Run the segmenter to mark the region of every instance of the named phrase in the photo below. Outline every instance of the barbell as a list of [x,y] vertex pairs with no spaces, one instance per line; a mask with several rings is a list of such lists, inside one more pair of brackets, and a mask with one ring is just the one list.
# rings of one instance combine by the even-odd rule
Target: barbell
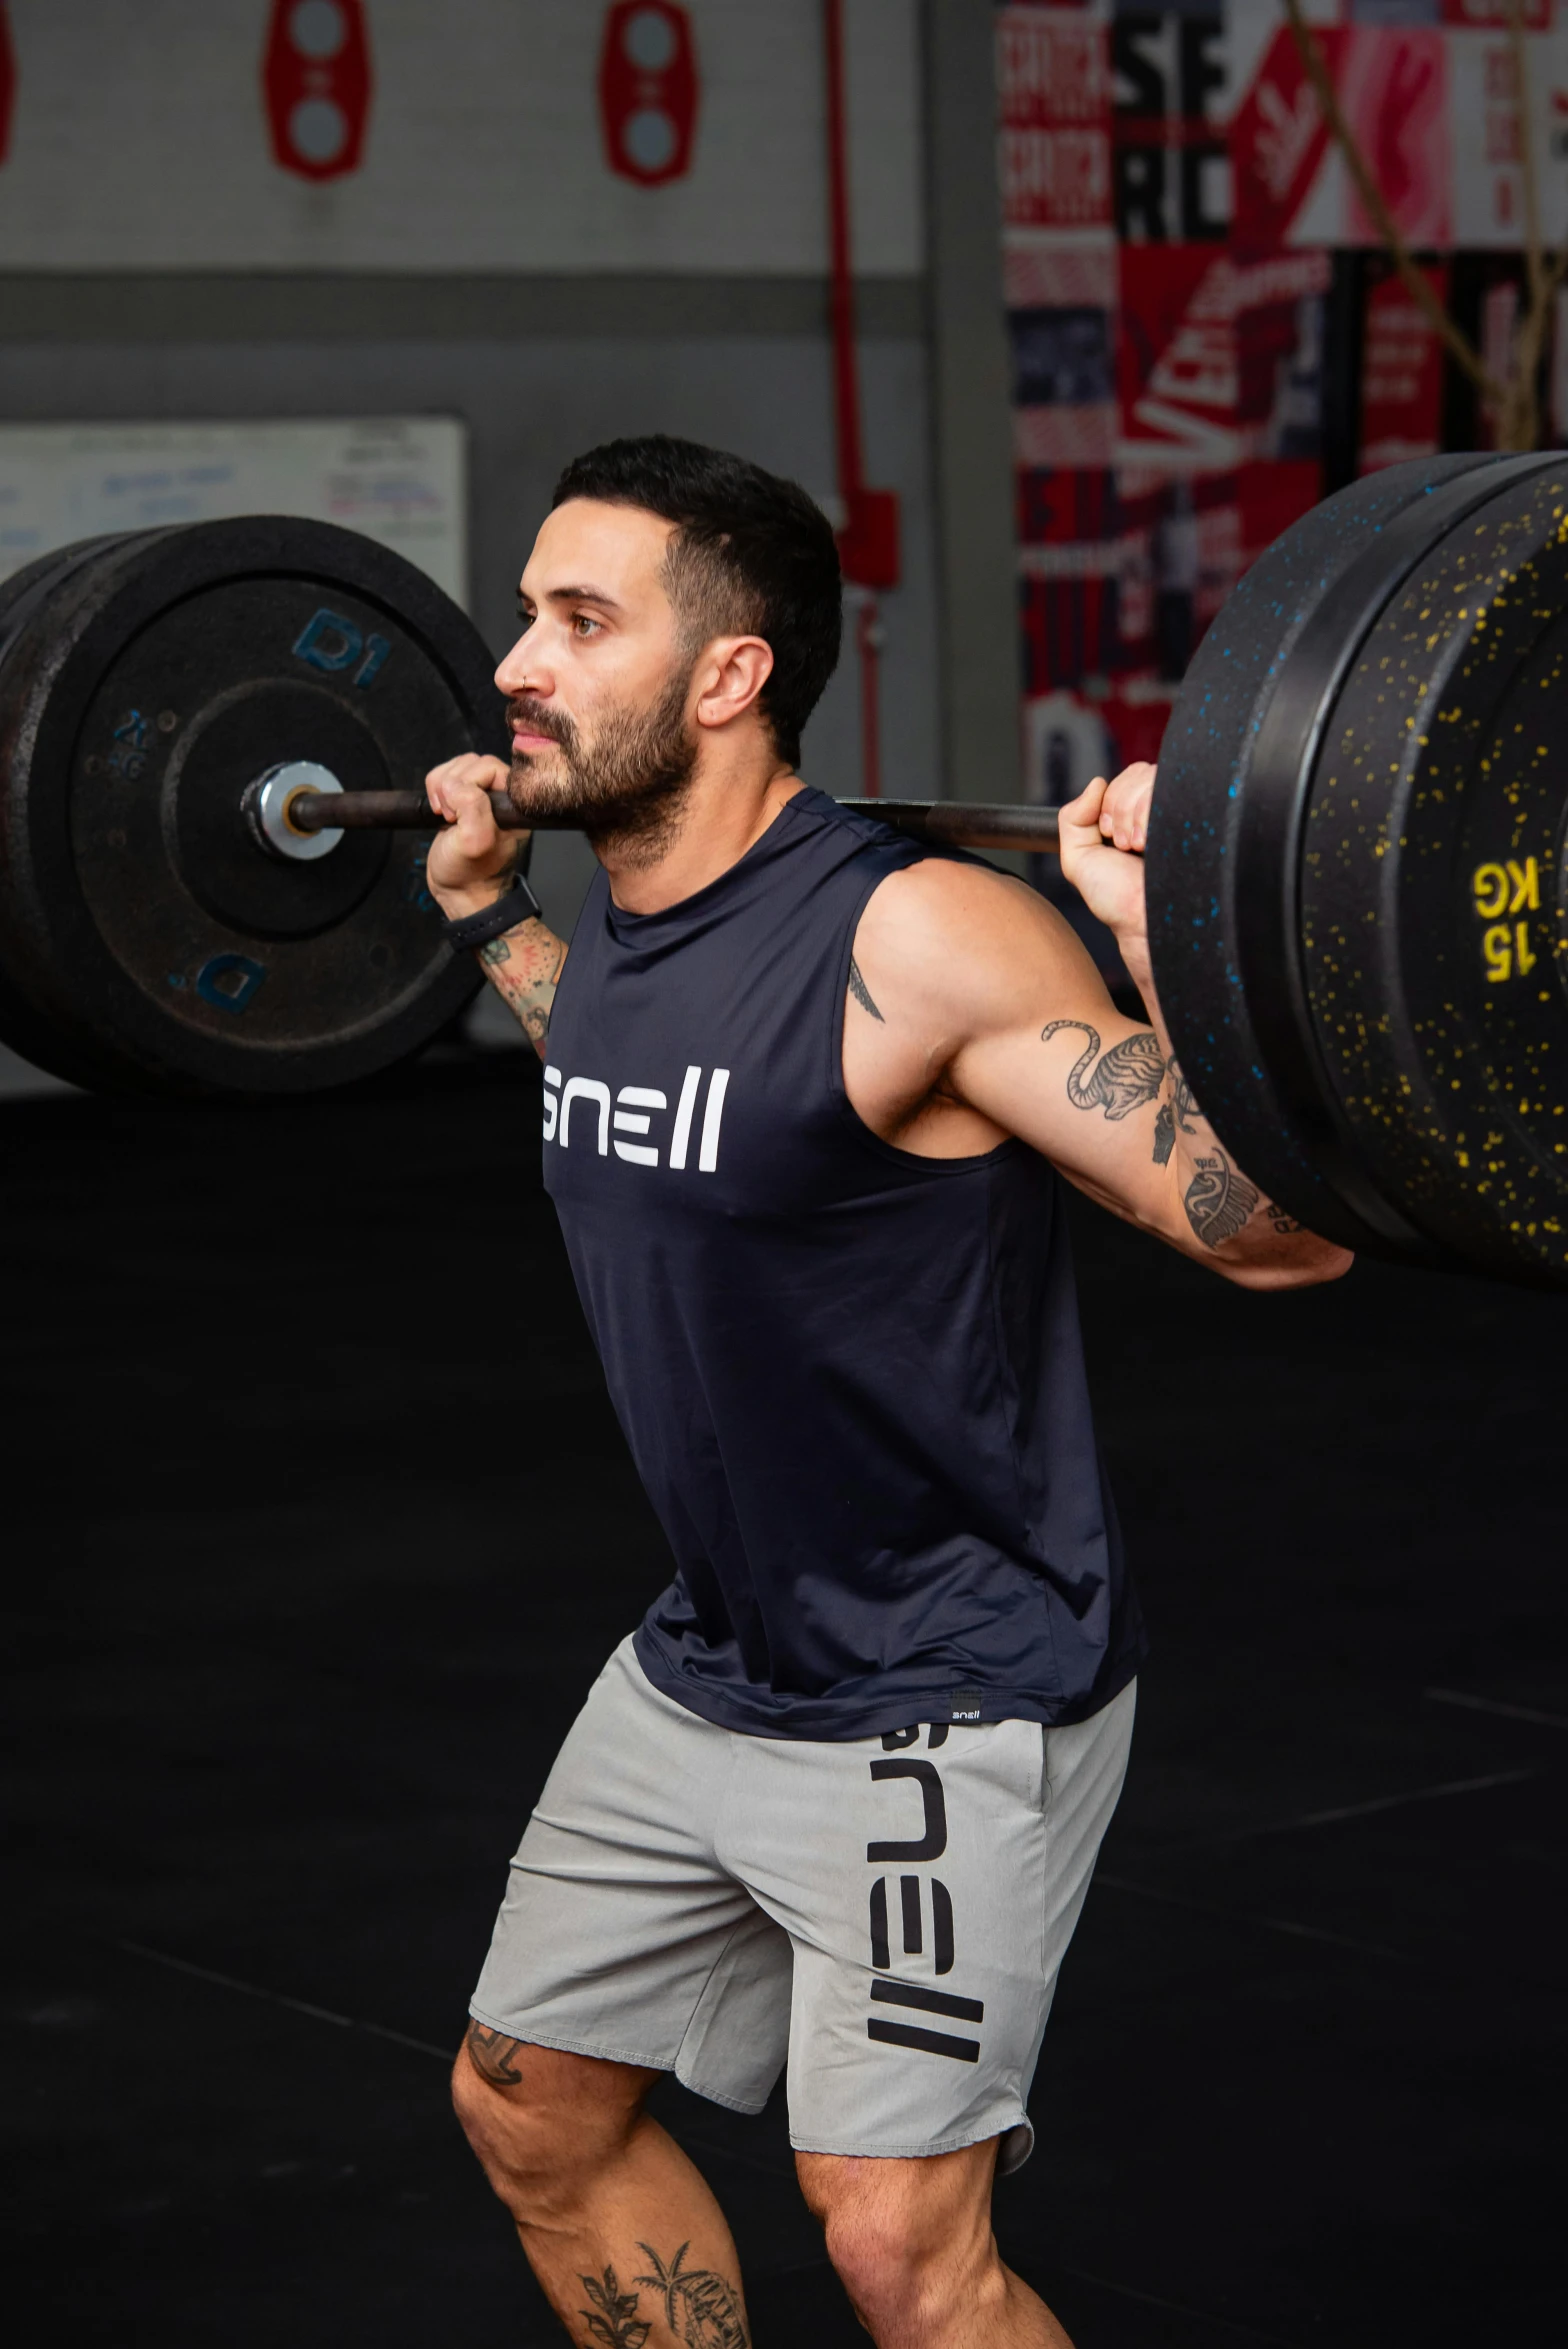
[[[1568,718],[1562,666],[1568,618],[1568,459],[1463,456],[1396,467],[1331,496],[1258,559],[1210,627],[1178,695],[1164,742],[1146,860],[1156,983],[1185,1076],[1229,1151],[1284,1209],[1327,1236],[1401,1260],[1568,1286]],[[362,1078],[418,1050],[470,1000],[480,974],[443,945],[423,875],[428,803],[397,783],[467,749],[505,753],[491,652],[459,609],[399,555],[330,525],[266,516],[97,538],[44,557],[0,587],[0,1035],[32,1061],[87,1086],[215,1097],[297,1093]],[[1054,810],[876,801],[869,812],[936,845],[1053,849]]]

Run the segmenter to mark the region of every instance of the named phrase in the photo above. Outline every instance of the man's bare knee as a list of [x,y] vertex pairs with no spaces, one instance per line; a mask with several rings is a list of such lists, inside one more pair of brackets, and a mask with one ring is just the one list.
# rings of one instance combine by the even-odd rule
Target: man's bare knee
[[622,2151],[656,2072],[534,2045],[475,2022],[471,2025],[452,2075],[453,2100],[459,2121],[493,2188],[522,2224],[571,2208],[602,2168]]
[[828,2254],[859,2318],[876,2339],[944,2338],[955,2309],[975,2314],[1006,2295],[1006,2277],[996,2253],[988,2214],[995,2147],[978,2146],[959,2153],[914,2160],[800,2156],[796,2161],[806,2201],[823,2224]]

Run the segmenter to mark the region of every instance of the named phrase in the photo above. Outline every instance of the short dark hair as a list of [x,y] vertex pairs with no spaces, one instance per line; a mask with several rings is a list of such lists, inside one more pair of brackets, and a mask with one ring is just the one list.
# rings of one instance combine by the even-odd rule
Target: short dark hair
[[842,624],[842,584],[836,544],[829,520],[802,487],[730,453],[673,437],[656,435],[611,441],[572,460],[556,484],[551,506],[578,499],[635,506],[678,526],[665,565],[669,596],[692,652],[719,634],[742,633],[762,636],[773,651],[774,667],[759,700],[781,758],[798,763],[801,733],[838,662]]

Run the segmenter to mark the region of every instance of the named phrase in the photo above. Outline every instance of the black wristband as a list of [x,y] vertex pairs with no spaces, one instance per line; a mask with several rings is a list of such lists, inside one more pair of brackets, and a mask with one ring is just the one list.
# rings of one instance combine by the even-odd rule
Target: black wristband
[[473,914],[454,920],[443,920],[442,931],[447,943],[455,950],[479,948],[531,918],[542,918],[542,909],[522,874],[513,874],[511,886],[490,905]]

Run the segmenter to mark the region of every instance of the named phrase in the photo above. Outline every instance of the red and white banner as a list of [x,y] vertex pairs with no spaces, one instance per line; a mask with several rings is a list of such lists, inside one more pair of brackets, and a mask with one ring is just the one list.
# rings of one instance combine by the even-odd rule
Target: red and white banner
[[1000,131],[999,150],[1004,222],[1009,226],[1065,230],[1109,228],[1112,219],[1110,92],[1105,28],[1084,14],[1017,6],[998,11],[996,31]]
[[362,0],[275,0],[263,66],[263,87],[274,160],[281,168],[317,183],[353,173],[361,163],[370,109],[372,81],[369,42]]
[[[1449,36],[1455,245],[1516,250],[1525,236],[1520,105],[1511,43],[1493,33],[1457,32]],[[1568,231],[1568,33],[1567,29],[1527,41],[1527,87],[1544,235],[1550,243]]]
[[1010,230],[1004,236],[1003,275],[1013,367],[1014,458],[1021,467],[1107,467],[1114,462],[1117,427],[1114,351],[1117,281],[1115,249],[1108,241],[1065,245],[1034,232]]
[[[1444,363],[1442,346],[1432,323],[1391,268],[1373,262],[1374,278],[1367,288],[1363,317],[1358,471],[1363,475],[1394,463],[1435,455],[1441,448]],[[1423,275],[1445,307],[1450,286],[1447,263],[1426,264]]]
[[1319,249],[1240,258],[1209,246],[1122,246],[1117,374],[1120,415],[1119,460],[1184,471],[1227,470],[1259,458],[1316,457],[1321,364],[1321,299],[1332,277],[1330,256]]
[[[1025,474],[1019,482],[1019,564],[1027,697],[1081,690],[1137,708],[1159,707],[1154,733],[1199,640],[1244,569],[1319,498],[1322,474],[1315,461],[1267,461],[1220,472],[1181,475],[1162,468],[1068,469]],[[1131,731],[1145,739],[1143,721]]]
[[[1445,247],[1451,240],[1448,42],[1436,29],[1373,26],[1315,28],[1314,38],[1332,77],[1346,120],[1402,233],[1416,247]],[[1289,242],[1378,243],[1345,171],[1290,27],[1276,31],[1233,115],[1231,138],[1236,241],[1265,248]]]
[[[1332,78],[1347,120],[1405,239],[1415,250],[1516,249],[1523,238],[1522,135],[1514,56],[1507,33],[1480,29],[1495,0],[1449,0],[1445,26],[1316,25],[1313,36]],[[1291,30],[1276,24],[1256,56],[1247,61],[1230,125],[1235,242],[1245,246],[1381,244],[1328,129]],[[1549,30],[1543,0],[1537,2],[1526,39],[1527,81],[1544,235],[1549,242],[1568,231],[1568,29]],[[1233,33],[1233,62],[1247,44]]]
[[[1509,0],[1442,0],[1441,17],[1445,25],[1457,27],[1506,27],[1510,19]],[[1534,31],[1550,30],[1553,22],[1553,0],[1524,0],[1520,13],[1525,28]]]
[[686,175],[691,165],[700,90],[695,44],[688,10],[667,0],[618,0],[607,13],[599,72],[599,103],[606,156],[612,171],[642,186],[662,185]]

